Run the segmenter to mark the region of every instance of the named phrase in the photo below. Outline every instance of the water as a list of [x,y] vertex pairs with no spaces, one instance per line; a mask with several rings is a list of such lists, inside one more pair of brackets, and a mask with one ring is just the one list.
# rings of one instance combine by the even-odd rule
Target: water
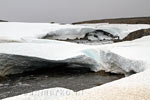
[[22,74],[15,75],[11,75],[1,79],[0,86],[0,99],[17,95],[24,93],[32,92],[32,91],[50,88],[57,87],[62,87],[74,90],[74,91],[78,91],[84,89],[86,89],[101,85],[124,77],[123,75],[112,74],[108,73],[100,72],[94,73],[96,72],[91,72],[90,69],[80,68],[75,68],[57,67],[55,68],[41,69],[34,71],[30,72],[26,72]]

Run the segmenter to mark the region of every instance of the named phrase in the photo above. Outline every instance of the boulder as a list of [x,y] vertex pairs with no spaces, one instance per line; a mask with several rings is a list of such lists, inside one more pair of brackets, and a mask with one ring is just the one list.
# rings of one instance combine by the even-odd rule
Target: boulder
[[131,33],[126,37],[121,41],[127,41],[136,39],[140,38],[144,36],[150,35],[150,29],[142,29]]

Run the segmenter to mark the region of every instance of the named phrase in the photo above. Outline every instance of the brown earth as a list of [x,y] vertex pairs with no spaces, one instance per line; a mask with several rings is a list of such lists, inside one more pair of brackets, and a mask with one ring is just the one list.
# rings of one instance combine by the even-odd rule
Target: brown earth
[[150,24],[150,17],[136,17],[132,18],[123,18],[109,19],[95,20],[88,21],[76,22],[72,24],[80,24],[93,23],[105,23],[118,24]]
[[143,30],[139,30],[131,33],[126,37],[121,41],[127,41],[136,39],[140,38],[144,36],[150,35],[150,29],[141,29]]

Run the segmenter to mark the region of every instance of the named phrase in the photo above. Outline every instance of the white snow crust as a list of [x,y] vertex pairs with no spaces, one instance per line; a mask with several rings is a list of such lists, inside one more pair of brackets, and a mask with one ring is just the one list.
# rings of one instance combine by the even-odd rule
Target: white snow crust
[[[109,32],[114,35],[119,35],[121,39],[128,35],[130,32],[141,29],[149,28],[149,25],[140,25],[114,24],[76,25],[64,25],[44,23],[40,24],[36,23],[19,23],[13,22],[5,23],[1,22],[0,25],[0,41],[17,41],[23,43],[0,43],[0,54],[4,54],[19,55],[39,58],[48,60],[61,61],[67,61],[88,64],[92,71],[98,71],[103,70],[107,72],[117,73],[121,73],[126,74],[131,72],[135,72],[136,74],[130,76],[122,79],[99,86],[92,88],[73,93],[73,91],[60,88],[44,90],[33,92],[41,95],[45,91],[57,91],[57,89],[62,89],[62,91],[68,91],[72,94],[68,95],[51,96],[40,96],[40,97],[32,95],[32,93],[22,95],[4,99],[2,100],[29,100],[46,100],[149,100],[150,96],[150,65],[150,35],[136,40],[117,43],[111,44],[91,46],[53,40],[46,40],[40,39],[45,36],[54,34],[62,39],[69,38],[73,39],[78,36],[84,36],[85,33],[90,32],[94,30],[100,29]],[[79,93],[80,95],[76,95]]]
[[[111,34],[115,36],[119,36],[121,40],[122,39],[128,35],[130,33],[137,30],[150,28],[150,25],[144,24],[130,24],[132,25],[124,24],[95,24],[85,24],[77,25],[65,24],[63,25],[55,23],[56,24],[46,23],[30,23],[12,22],[1,22],[0,25],[0,42],[22,42],[22,39],[28,38],[32,38],[37,39],[48,37],[47,38],[64,40],[69,39],[78,39],[82,38],[88,33],[94,32],[96,30],[102,30]],[[105,39],[109,39],[111,38],[107,36],[103,36],[101,33],[100,36],[98,36],[100,40]]]

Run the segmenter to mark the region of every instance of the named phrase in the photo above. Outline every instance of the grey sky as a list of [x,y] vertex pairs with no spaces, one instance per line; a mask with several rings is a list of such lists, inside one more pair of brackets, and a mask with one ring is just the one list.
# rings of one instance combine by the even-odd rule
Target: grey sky
[[79,21],[94,19],[112,18],[123,17],[131,17],[146,16],[150,16],[150,0],[0,0],[0,19],[3,19],[11,21],[16,21],[35,22],[52,22],[50,21],[58,22],[62,22],[67,23]]

